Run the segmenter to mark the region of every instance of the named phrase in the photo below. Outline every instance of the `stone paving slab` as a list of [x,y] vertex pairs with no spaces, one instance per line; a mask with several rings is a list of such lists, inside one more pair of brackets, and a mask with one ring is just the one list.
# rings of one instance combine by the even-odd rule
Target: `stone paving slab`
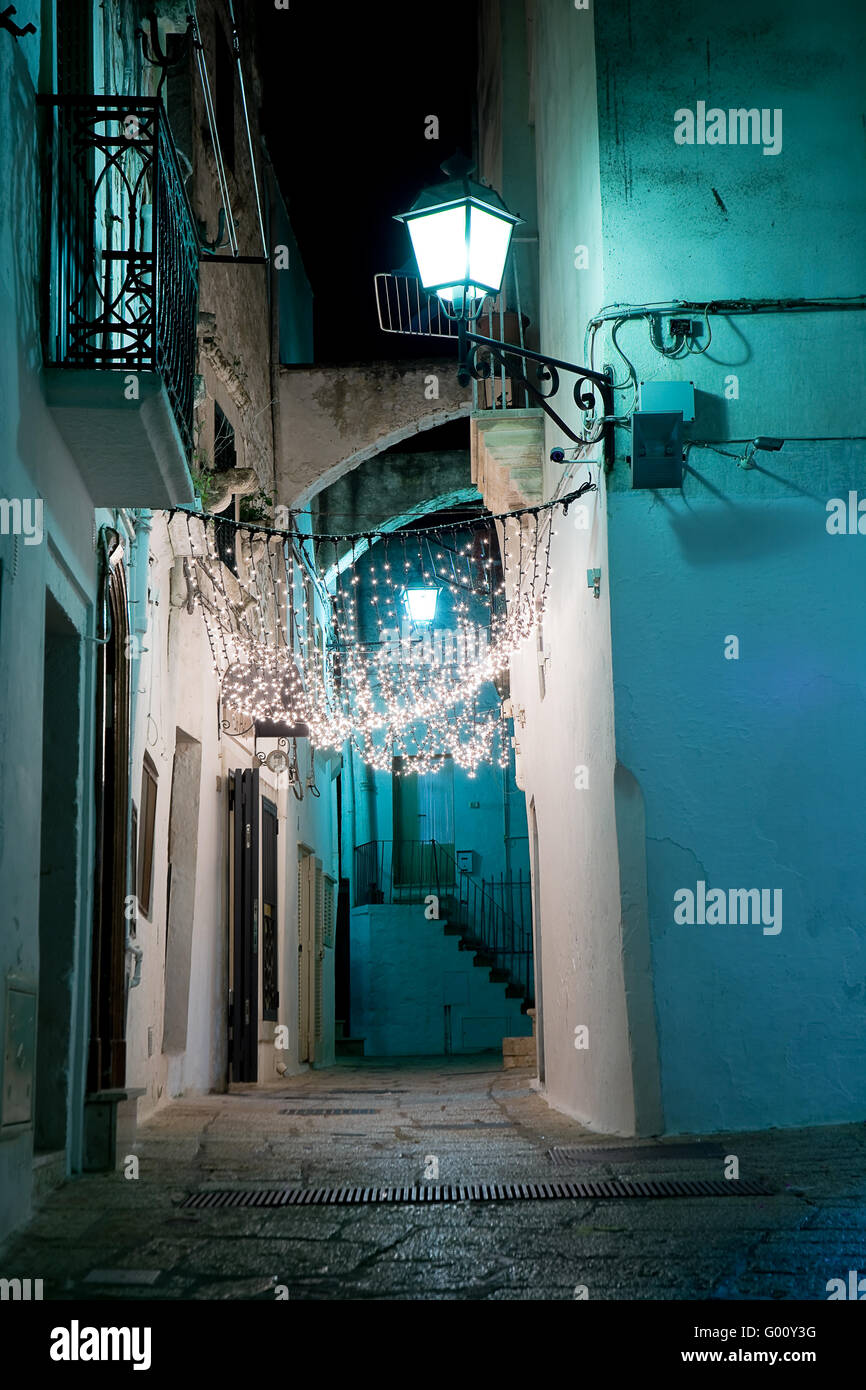
[[[275,1284],[285,1284],[293,1300],[572,1299],[576,1285],[586,1284],[591,1299],[826,1299],[826,1281],[855,1268],[866,1273],[866,1125],[711,1137],[714,1147],[739,1158],[741,1176],[764,1179],[775,1189],[772,1197],[581,1200],[271,1209],[181,1210],[188,1193],[225,1186],[411,1185],[421,1181],[428,1154],[437,1157],[440,1182],[723,1177],[722,1158],[691,1151],[687,1135],[670,1140],[677,1152],[665,1155],[663,1145],[589,1133],[545,1104],[526,1070],[503,1069],[499,1060],[471,1058],[368,1062],[359,1058],[263,1088],[235,1087],[227,1095],[187,1096],[167,1104],[140,1129],[134,1151],[141,1167],[138,1181],[117,1173],[87,1176],[52,1193],[28,1227],[11,1238],[0,1254],[2,1276],[44,1278],[46,1298],[273,1300]],[[577,1162],[572,1169],[550,1161],[554,1146],[619,1151],[615,1161]],[[158,1269],[154,1284],[85,1283],[89,1273]],[[373,1108],[374,1115],[312,1113]]]

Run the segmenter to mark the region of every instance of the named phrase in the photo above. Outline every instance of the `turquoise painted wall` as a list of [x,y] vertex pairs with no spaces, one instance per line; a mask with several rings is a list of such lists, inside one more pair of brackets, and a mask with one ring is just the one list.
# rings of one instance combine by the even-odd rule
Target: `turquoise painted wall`
[[[702,1130],[856,1120],[866,1113],[866,900],[862,870],[862,789],[866,775],[866,653],[862,639],[866,573],[866,535],[828,535],[828,500],[866,494],[864,443],[820,436],[863,436],[864,313],[782,313],[714,318],[708,351],[670,362],[652,350],[644,322],[626,324],[618,336],[640,379],[693,380],[698,392],[692,440],[747,440],[760,433],[790,441],[748,471],[710,449],[692,449],[683,492],[631,492],[628,431],[619,430],[608,504],[616,754],[641,785],[646,815],[647,880],[665,1128]],[[861,112],[866,10],[846,4],[750,2],[721,6],[665,5],[663,25],[654,4],[595,7],[603,246],[604,301],[856,295],[866,289],[866,173]],[[760,146],[676,145],[673,113],[703,100],[708,107],[782,110],[781,153],[765,156]],[[674,893],[702,881],[714,888],[781,889],[782,931],[770,936],[758,925],[680,925],[674,921]],[[727,637],[739,639],[739,660],[724,657]],[[607,344],[603,358],[625,369]]]
[[488,968],[474,966],[474,954],[460,949],[459,937],[444,934],[445,920],[426,920],[424,904],[396,906],[371,906],[352,909],[351,1007],[352,1036],[364,1038],[366,1056],[413,1056],[500,1050],[502,1037],[531,1036],[531,1020],[520,1011],[520,1000],[506,997],[504,983],[491,981]]

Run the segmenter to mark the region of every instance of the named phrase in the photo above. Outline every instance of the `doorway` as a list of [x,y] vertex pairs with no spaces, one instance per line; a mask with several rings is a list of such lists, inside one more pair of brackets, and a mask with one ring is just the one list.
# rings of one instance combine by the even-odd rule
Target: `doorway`
[[279,1013],[278,884],[278,813],[276,804],[263,796],[262,801],[262,1016],[264,1020],[278,1022]]
[[259,965],[258,929],[259,925],[259,769],[238,769],[231,772],[229,807],[231,822],[231,921],[230,944],[230,1069],[232,1082],[256,1082],[258,1078]]
[[317,960],[317,888],[321,875],[321,867],[311,850],[299,845],[298,874],[298,1057],[301,1062],[314,1062],[316,1047],[316,1029],[315,1025],[319,992],[317,988],[321,972]]
[[123,552],[118,535],[104,532],[107,555],[106,595],[108,638],[98,649],[97,666],[96,754],[95,765],[96,829],[95,895],[91,959],[90,1040],[88,1066],[88,1089],[91,1094],[124,1087],[126,1079],[126,914],[129,796],[129,719],[130,705],[128,645],[128,604]]
[[395,887],[416,884],[430,884],[436,880],[433,841],[446,853],[446,864],[454,861],[455,839],[453,757],[446,755],[438,759],[440,770],[422,775],[412,769],[416,759],[412,757],[394,757],[392,765],[393,812],[393,883]]
[[38,1152],[56,1152],[66,1149],[69,1101],[71,1022],[72,1017],[77,893],[76,872],[78,839],[80,832],[80,804],[77,787],[79,766],[81,646],[74,625],[50,593],[46,595],[43,700],[39,934],[38,1041],[36,1067],[34,1148]]
[[201,744],[177,728],[172,778],[168,846],[167,919],[165,966],[164,1021],[162,1051],[167,1054],[185,1053],[187,1042],[191,965],[196,893],[196,874],[201,771]]

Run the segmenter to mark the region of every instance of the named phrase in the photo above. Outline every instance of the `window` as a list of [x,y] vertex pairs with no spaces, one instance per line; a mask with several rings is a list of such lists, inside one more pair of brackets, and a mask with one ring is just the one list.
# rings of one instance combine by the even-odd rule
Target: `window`
[[[234,429],[219,405],[214,402],[214,473],[221,474],[232,470],[236,467],[237,457]],[[236,550],[236,527],[216,522],[214,533],[216,546],[219,559],[237,576]],[[226,506],[217,514],[235,520],[235,499],[233,495]]]
[[145,752],[142,773],[141,816],[139,825],[138,862],[138,884],[137,889],[139,905],[142,914],[149,917],[151,913],[152,903],[155,816],[156,808],[158,775],[154,764],[149,755]]
[[237,456],[234,429],[219,404],[214,402],[214,468],[216,472],[223,472],[236,468]]
[[324,876],[323,881],[323,941],[324,947],[333,949],[335,942],[335,881],[328,876]]
[[[138,809],[134,800],[131,805],[131,849],[130,882],[137,895],[138,889]],[[136,933],[136,922],[134,918],[129,924],[129,934],[134,937]]]
[[543,622],[539,619],[536,629],[536,641],[538,672],[539,694],[540,700],[544,700],[546,695],[546,663],[548,659],[548,652],[545,646]]

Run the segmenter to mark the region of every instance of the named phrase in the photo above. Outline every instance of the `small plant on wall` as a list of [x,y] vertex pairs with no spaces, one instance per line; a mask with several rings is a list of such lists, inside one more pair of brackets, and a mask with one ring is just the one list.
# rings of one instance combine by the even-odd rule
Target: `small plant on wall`
[[254,493],[239,498],[239,521],[255,524],[264,524],[269,522],[273,503],[272,497],[261,488]]
[[196,495],[201,499],[202,507],[206,513],[209,509],[209,503],[214,493],[217,482],[213,473],[207,465],[207,459],[205,454],[195,450],[192,461],[191,475]]

